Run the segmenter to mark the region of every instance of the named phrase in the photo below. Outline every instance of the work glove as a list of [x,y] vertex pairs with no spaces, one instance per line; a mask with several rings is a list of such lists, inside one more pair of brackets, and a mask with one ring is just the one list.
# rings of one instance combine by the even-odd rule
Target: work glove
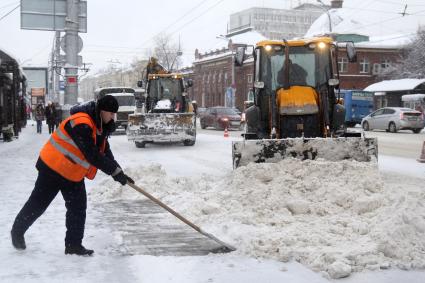
[[119,173],[113,176],[113,179],[118,182],[122,185],[127,185],[125,184],[130,183],[134,184],[135,183],[134,180],[125,174],[124,175],[123,171],[120,171]]

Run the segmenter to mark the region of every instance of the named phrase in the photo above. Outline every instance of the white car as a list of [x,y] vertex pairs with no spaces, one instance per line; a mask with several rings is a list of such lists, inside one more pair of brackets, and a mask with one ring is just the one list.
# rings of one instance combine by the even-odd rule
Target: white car
[[415,133],[419,133],[424,127],[424,115],[420,112],[409,108],[395,107],[386,107],[377,110],[362,119],[361,125],[365,132],[366,131],[377,129],[384,130],[395,133],[399,130],[411,130]]

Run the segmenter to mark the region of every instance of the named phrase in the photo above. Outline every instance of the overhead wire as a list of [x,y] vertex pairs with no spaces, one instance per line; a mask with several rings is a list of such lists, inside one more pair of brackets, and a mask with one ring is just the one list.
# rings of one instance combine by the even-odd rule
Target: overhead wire
[[421,6],[425,6],[425,4],[412,4],[408,3],[408,1],[403,2],[405,3],[396,2],[385,0],[373,0],[377,2],[392,4],[397,5],[405,5],[407,4],[409,6],[416,7]]
[[7,17],[9,15],[21,6],[20,5],[19,3],[17,6],[8,12],[0,18],[0,21]]
[[172,32],[170,33],[172,34],[176,32],[181,30],[193,22],[198,19],[205,14],[209,12],[214,8],[223,2],[225,0],[219,0],[213,5],[209,7],[196,17],[189,21],[184,24],[176,29]]
[[[382,20],[375,22],[356,26],[356,29],[361,28],[369,27],[378,25],[384,23],[392,21],[406,17],[410,17],[418,15],[425,12],[425,10],[420,10],[420,11],[413,13],[411,13],[405,16],[401,15],[396,17],[393,17],[388,19]],[[356,32],[356,30],[346,29],[347,30],[343,30],[339,31],[340,33],[355,32]]]
[[11,3],[10,3],[0,7],[0,9],[6,8],[10,6],[15,5],[21,2],[17,1],[16,1]]
[[183,19],[199,7],[201,6],[209,0],[204,0],[202,1],[193,7],[182,16],[177,19],[157,33],[153,36],[152,36],[147,40],[140,45],[143,46],[149,42],[156,36],[164,32],[169,28]]
[[24,60],[22,60],[22,62],[29,61],[33,60],[33,59],[39,55],[44,51],[45,51],[46,48],[50,46],[49,45],[52,43],[48,43],[45,45],[36,52],[31,56],[27,58]]

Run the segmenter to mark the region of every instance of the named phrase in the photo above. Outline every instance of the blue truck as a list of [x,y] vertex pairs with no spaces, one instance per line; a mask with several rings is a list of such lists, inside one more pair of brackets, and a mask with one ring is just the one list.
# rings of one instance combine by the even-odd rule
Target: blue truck
[[340,96],[344,101],[344,105],[346,110],[345,121],[346,126],[353,127],[357,124],[361,123],[362,118],[363,118],[369,114],[374,110],[374,104],[373,95],[375,93],[361,90],[340,90]]

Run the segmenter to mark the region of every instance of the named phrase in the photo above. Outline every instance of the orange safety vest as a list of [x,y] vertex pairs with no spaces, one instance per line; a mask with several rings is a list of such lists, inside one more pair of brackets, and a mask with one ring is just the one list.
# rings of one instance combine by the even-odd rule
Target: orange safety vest
[[[97,168],[90,164],[85,158],[83,154],[66,131],[65,126],[69,120],[72,128],[79,124],[88,124],[92,130],[92,137],[96,145],[96,140],[97,128],[95,123],[89,115],[85,113],[76,113],[62,122],[41,150],[40,155],[41,160],[50,168],[68,180],[75,182],[80,182],[85,177],[93,180],[97,172]],[[100,152],[104,153],[106,142],[106,138],[101,147]]]

